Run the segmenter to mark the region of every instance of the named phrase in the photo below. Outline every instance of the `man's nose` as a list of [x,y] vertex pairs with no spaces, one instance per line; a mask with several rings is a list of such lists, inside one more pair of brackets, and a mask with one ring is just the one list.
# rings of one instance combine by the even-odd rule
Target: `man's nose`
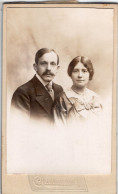
[[51,70],[51,66],[50,63],[48,63],[47,68],[47,70]]

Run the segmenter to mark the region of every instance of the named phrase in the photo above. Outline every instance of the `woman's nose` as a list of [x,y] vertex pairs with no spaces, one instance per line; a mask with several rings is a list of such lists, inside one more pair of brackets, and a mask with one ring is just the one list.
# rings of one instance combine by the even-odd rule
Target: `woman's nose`
[[82,77],[82,72],[80,70],[78,73],[78,77]]

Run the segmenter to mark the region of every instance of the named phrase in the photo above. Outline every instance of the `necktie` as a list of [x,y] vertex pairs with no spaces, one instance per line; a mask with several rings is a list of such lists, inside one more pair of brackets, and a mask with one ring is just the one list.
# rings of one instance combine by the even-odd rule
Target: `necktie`
[[48,92],[54,101],[54,93],[52,87],[52,85],[50,83],[45,86]]

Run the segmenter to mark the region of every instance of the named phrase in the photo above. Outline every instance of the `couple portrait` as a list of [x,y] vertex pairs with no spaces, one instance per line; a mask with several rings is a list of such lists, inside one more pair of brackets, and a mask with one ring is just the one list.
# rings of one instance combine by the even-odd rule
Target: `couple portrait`
[[87,84],[91,81],[94,75],[94,69],[93,65],[91,61],[88,57],[84,56],[76,56],[68,65],[67,71],[68,75],[72,81],[72,86],[64,90],[61,85],[53,82],[54,77],[57,75],[60,68],[64,68],[59,64],[59,57],[55,50],[47,48],[41,48],[36,52],[35,59],[35,63],[32,65],[36,73],[32,79],[26,83],[21,86],[17,88],[12,97],[11,103],[11,107],[13,114],[17,114],[24,118],[25,117],[29,118],[29,120],[35,120],[40,123],[45,124],[45,122],[56,124],[58,128],[58,122],[67,125],[67,123],[71,121],[80,122],[80,123],[95,117],[97,117],[101,114],[102,110],[102,103],[99,96],[93,91],[87,88]]
[[2,94],[2,180],[3,192],[15,194],[22,193],[26,194],[33,193],[65,193],[84,192],[89,194],[96,193],[103,194],[116,192],[116,135],[116,110],[117,50],[117,6],[114,4],[84,4],[73,2],[58,3],[49,2],[39,3],[5,3],[3,6],[3,39]]
[[6,122],[7,142],[7,173],[24,173],[28,174],[32,173],[47,174],[109,174],[111,171],[111,145],[112,119],[113,59],[113,13],[112,9],[92,8],[87,7],[83,8],[73,4],[66,7],[66,5],[62,8],[51,5],[45,8],[41,4],[36,7],[29,7],[11,8],[7,10],[7,38],[6,43],[7,47],[6,60],[6,85],[7,97],[6,102],[7,118]]

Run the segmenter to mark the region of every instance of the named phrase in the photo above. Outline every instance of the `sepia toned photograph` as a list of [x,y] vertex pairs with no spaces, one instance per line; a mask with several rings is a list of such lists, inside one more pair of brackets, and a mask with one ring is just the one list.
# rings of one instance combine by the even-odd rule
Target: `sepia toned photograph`
[[[3,96],[4,100],[3,107],[3,136],[4,140],[3,153],[4,157],[3,162],[3,175],[10,179],[14,180],[15,176],[19,177],[18,187],[22,180],[26,181],[32,191],[49,190],[71,190],[75,189],[79,192],[92,193],[97,191],[102,194],[108,190],[115,191],[115,158],[116,108],[116,52],[116,6],[107,4],[105,6],[101,5],[57,4],[4,4],[3,30],[4,34],[3,55]],[[88,187],[87,179],[96,184],[100,184],[98,188]],[[29,180],[22,179],[23,175]],[[106,186],[110,182],[110,189]],[[101,181],[103,176],[103,187]],[[88,188],[92,188],[90,192]]]

